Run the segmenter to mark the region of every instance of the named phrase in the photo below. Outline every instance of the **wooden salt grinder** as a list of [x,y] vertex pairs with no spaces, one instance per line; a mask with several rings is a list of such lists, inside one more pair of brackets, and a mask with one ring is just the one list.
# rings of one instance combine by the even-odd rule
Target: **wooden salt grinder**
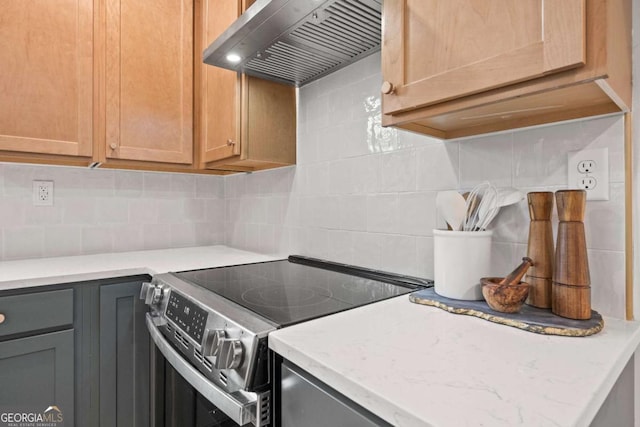
[[552,308],[552,284],[554,248],[551,218],[554,196],[552,192],[532,192],[527,195],[531,223],[530,221],[527,256],[533,260],[533,266],[529,268],[525,281],[531,285],[527,304],[539,308]]
[[564,190],[556,192],[556,200],[559,222],[555,258],[555,265],[552,288],[552,312],[563,317],[582,320],[591,318],[591,304],[590,279],[584,225],[584,221],[586,202],[586,192],[582,190]]

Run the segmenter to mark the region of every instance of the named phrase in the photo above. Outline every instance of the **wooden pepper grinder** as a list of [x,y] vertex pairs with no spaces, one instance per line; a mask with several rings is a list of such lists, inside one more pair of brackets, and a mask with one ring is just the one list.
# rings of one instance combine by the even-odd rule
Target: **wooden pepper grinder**
[[563,317],[582,320],[591,318],[591,304],[590,279],[586,243],[584,225],[584,221],[586,202],[586,192],[582,190],[564,190],[556,192],[556,201],[559,220],[552,289],[552,312]]
[[552,308],[552,288],[554,245],[551,218],[554,196],[552,192],[530,192],[527,196],[531,222],[530,223],[527,256],[533,260],[533,265],[528,271],[526,280],[531,286],[528,298],[527,304],[539,308]]

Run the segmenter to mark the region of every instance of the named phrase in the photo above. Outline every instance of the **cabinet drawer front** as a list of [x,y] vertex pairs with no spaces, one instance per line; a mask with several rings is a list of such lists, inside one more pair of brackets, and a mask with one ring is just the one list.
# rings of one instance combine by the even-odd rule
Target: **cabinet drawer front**
[[0,319],[5,318],[0,325],[0,337],[44,329],[64,326],[73,324],[73,289],[55,291],[0,297]]

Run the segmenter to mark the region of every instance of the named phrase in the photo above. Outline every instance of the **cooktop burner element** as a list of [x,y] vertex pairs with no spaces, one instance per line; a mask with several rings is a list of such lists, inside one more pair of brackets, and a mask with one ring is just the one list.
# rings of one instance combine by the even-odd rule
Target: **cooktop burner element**
[[[173,274],[181,279],[202,287],[236,303],[267,319],[281,327],[341,311],[358,306],[411,292],[416,288],[406,284],[402,286],[386,282],[383,277],[372,276],[366,277],[355,275],[353,271],[346,272],[349,267],[334,263],[330,264],[335,270],[327,269],[325,265],[313,265],[313,259],[309,264],[304,257],[290,257],[289,260],[276,261],[182,272]],[[342,267],[345,271],[338,271]],[[361,270],[355,269],[356,273]]]

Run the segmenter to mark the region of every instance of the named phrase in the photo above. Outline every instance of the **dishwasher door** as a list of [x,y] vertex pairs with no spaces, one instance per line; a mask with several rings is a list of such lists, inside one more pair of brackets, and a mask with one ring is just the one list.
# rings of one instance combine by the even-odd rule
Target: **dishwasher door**
[[329,387],[290,362],[284,361],[281,367],[281,427],[319,427],[334,426],[369,427],[392,426],[386,422]]

